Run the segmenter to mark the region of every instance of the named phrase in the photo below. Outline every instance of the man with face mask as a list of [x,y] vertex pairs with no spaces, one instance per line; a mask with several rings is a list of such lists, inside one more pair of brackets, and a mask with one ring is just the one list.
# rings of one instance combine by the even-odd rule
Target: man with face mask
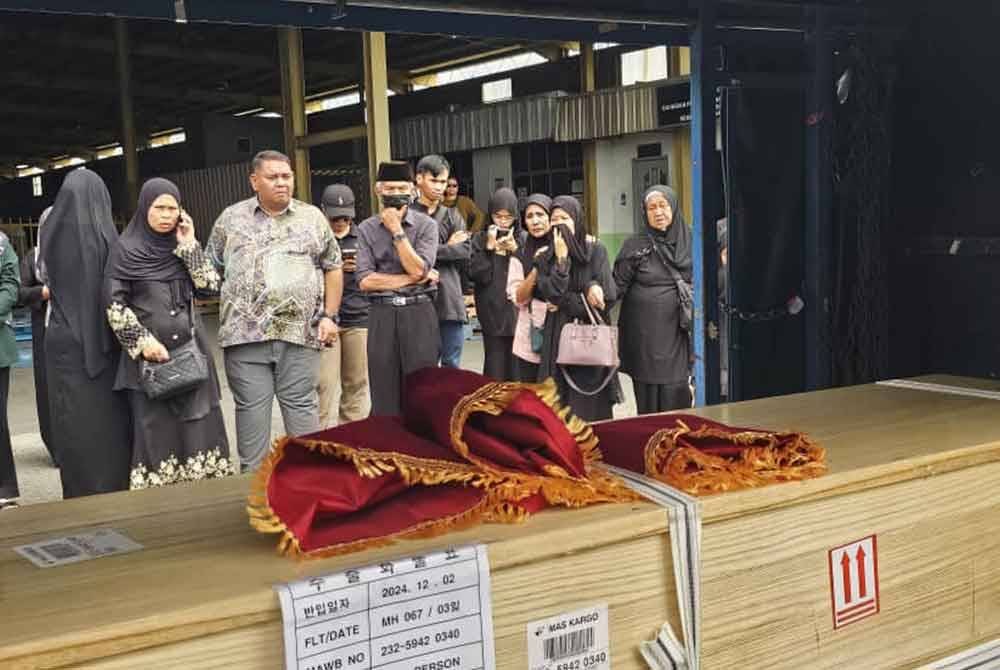
[[402,382],[406,374],[421,368],[436,365],[439,357],[438,319],[434,301],[439,275],[434,268],[438,245],[438,225],[433,219],[413,209],[413,175],[409,164],[404,162],[386,162],[379,165],[376,187],[383,209],[358,225],[356,276],[359,287],[370,299],[367,353],[373,415],[399,415],[402,403]]

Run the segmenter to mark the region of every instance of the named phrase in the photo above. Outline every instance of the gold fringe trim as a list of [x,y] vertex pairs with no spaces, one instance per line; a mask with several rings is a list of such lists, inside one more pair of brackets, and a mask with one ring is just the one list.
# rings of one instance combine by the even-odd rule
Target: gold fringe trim
[[[449,426],[451,444],[455,451],[493,476],[504,481],[496,487],[507,500],[517,500],[540,492],[550,504],[577,507],[603,502],[630,502],[640,498],[617,477],[593,466],[602,460],[597,437],[590,425],[570,412],[570,408],[561,406],[555,381],[551,377],[540,383],[495,382],[487,384],[461,399],[453,409]],[[552,465],[545,468],[546,475],[520,473],[500,469],[491,463],[474,455],[462,436],[465,425],[473,413],[483,412],[497,417],[507,408],[516,396],[524,390],[531,391],[556,414],[573,436],[582,454],[587,477],[582,478],[572,477],[561,467]]]
[[[540,384],[492,383],[461,399],[452,414],[449,430],[454,450],[470,463],[420,458],[397,452],[381,452],[340,443],[284,437],[276,441],[252,479],[247,509],[251,526],[261,533],[279,534],[278,553],[297,558],[324,558],[392,544],[397,540],[430,537],[469,527],[481,522],[522,523],[531,515],[518,502],[540,492],[549,504],[575,507],[604,502],[629,502],[642,499],[615,476],[594,465],[602,460],[597,438],[589,424],[571,414],[569,407],[560,406],[555,380],[549,379]],[[466,512],[446,518],[431,520],[392,535],[365,539],[306,552],[302,550],[300,541],[274,511],[268,500],[267,485],[286,449],[292,442],[305,448],[351,463],[362,477],[374,478],[396,471],[407,485],[459,484],[484,489],[487,494],[483,501]],[[465,423],[474,411],[500,415],[519,392],[530,389],[551,409],[569,429],[582,453],[587,474],[584,478],[571,477],[562,467],[552,465],[545,468],[546,475],[518,473],[501,469],[473,455],[461,436]]]
[[[745,431],[734,433],[706,426],[694,432],[683,421],[677,420],[679,427],[657,431],[648,441],[644,450],[645,471],[647,475],[693,495],[699,496],[757,487],[779,482],[798,481],[818,477],[826,472],[825,450],[801,433],[774,433],[759,431]],[[678,445],[679,438],[685,435],[694,439],[713,437],[729,441],[744,448],[737,458],[730,458],[706,453],[698,449]],[[791,444],[781,445],[780,440],[790,438]]]
[[[326,558],[389,545],[401,539],[427,538],[473,526],[485,520],[512,522],[520,520],[514,512],[507,510],[495,492],[488,492],[482,501],[465,512],[445,518],[429,520],[415,526],[390,535],[363,539],[310,551],[303,551],[299,539],[278,516],[268,502],[267,484],[277,465],[283,458],[286,447],[293,442],[322,453],[350,461],[357,467],[359,463],[367,470],[369,476],[376,476],[397,470],[409,485],[422,484],[460,483],[480,487],[484,487],[487,480],[482,473],[473,471],[450,473],[433,472],[423,467],[432,459],[418,459],[401,454],[393,454],[393,458],[379,459],[352,459],[354,449],[346,445],[310,440],[298,440],[288,437],[277,440],[253,477],[247,508],[251,527],[260,532],[280,535],[277,550],[279,554],[299,559]],[[451,466],[468,467],[446,461],[433,461]],[[369,452],[383,456],[382,452]]]

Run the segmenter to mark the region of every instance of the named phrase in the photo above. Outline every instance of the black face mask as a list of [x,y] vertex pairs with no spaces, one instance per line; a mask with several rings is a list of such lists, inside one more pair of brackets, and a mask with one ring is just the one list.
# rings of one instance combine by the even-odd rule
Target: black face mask
[[401,209],[412,204],[412,195],[408,194],[387,194],[380,197],[383,208],[390,208]]

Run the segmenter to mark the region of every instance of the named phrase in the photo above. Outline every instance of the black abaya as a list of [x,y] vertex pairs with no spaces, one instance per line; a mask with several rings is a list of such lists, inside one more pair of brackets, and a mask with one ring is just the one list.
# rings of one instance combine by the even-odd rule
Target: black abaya
[[45,339],[45,352],[51,421],[52,445],[59,458],[64,498],[68,498],[127,489],[131,455],[129,410],[124,396],[113,391],[119,349],[105,318],[106,299],[103,293],[103,275],[110,248],[117,238],[112,218],[110,195],[100,177],[87,169],[77,169],[68,174],[58,194],[51,213],[41,232],[41,260],[46,269],[51,295],[52,311]]

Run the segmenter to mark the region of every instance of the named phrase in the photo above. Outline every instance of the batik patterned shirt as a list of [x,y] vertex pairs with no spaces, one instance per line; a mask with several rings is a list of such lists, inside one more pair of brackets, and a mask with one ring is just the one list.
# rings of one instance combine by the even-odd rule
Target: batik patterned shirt
[[216,221],[205,252],[223,276],[220,300],[220,343],[222,347],[274,340],[318,348],[316,317],[324,307],[324,273],[341,267],[340,249],[326,218],[318,208],[293,199],[285,211],[273,217],[262,209],[256,197],[229,206]]

